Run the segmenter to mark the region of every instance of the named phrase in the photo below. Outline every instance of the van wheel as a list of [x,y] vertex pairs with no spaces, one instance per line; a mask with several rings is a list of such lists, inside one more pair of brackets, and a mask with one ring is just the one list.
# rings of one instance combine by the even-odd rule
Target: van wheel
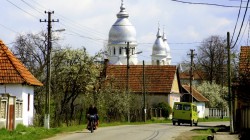
[[178,121],[178,125],[180,125],[180,121]]
[[175,123],[177,122],[173,121],[173,125],[177,124]]
[[193,124],[193,121],[190,121],[190,126],[194,125]]

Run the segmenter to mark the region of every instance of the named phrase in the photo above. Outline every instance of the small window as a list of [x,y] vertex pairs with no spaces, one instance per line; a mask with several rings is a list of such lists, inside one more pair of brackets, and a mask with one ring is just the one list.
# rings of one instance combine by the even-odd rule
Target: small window
[[1,102],[0,106],[1,104],[0,112],[0,118],[2,118],[6,119],[6,111],[7,105],[6,107],[7,103],[6,101],[1,101]]
[[114,56],[116,54],[116,50],[114,46],[113,52]]
[[28,94],[28,102],[27,109],[29,112],[30,108],[30,94]]
[[122,48],[120,46],[119,51],[120,56],[122,53]]

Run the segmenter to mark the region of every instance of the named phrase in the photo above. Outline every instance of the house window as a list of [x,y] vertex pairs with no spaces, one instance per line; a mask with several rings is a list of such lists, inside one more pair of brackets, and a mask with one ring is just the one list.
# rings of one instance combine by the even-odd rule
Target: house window
[[27,109],[29,112],[30,108],[30,94],[28,94],[28,102]]
[[7,102],[8,101],[1,101],[0,108],[1,106],[0,111],[0,118],[2,118],[6,119],[6,110],[7,106],[6,108]]
[[22,102],[18,101],[16,103],[15,112],[16,118],[22,118]]
[[120,46],[119,51],[120,56],[122,53],[122,48]]
[[116,54],[116,50],[114,46],[113,52],[114,50],[113,54],[114,52],[114,56]]

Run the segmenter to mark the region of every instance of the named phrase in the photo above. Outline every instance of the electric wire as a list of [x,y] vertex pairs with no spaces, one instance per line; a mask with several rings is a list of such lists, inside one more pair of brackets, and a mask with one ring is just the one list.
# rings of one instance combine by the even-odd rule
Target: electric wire
[[12,29],[0,23],[0,27],[1,26],[6,29],[17,34],[19,34],[19,33]]
[[33,7],[35,6],[33,6],[24,0],[21,0],[21,1],[31,8],[33,9],[39,13],[43,14],[44,13],[40,11],[35,8]]
[[[243,26],[246,14],[248,9],[249,8],[247,8],[246,7],[245,11],[242,22],[240,28],[238,35],[235,42],[234,41],[234,45],[230,48],[234,48],[239,38],[241,31],[241,30]],[[247,1],[247,6],[248,7],[249,4],[249,2],[250,0]]]
[[25,13],[35,18],[39,18],[38,17],[32,14],[21,8],[9,0],[5,0],[8,2],[12,5],[14,6]]
[[[213,3],[209,3],[197,2],[190,2],[179,0],[170,0],[172,1],[182,3],[188,4],[201,5],[216,6],[220,7],[235,8],[239,8],[239,6],[225,5]],[[245,7],[241,7],[244,8],[250,8],[247,6]]]
[[[250,15],[247,23],[241,36],[241,38],[239,42],[237,43],[240,44],[242,40],[244,35],[245,35],[246,30],[249,24],[249,23]],[[247,43],[246,42],[246,44],[247,44]]]
[[242,3],[242,0],[241,1],[240,6],[237,17],[236,23],[234,27],[233,35],[232,35],[230,43],[232,42],[236,29],[240,15]]

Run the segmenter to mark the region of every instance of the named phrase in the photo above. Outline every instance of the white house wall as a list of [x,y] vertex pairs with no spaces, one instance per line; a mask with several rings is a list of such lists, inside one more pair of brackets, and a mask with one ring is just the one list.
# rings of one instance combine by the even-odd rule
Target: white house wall
[[[8,93],[13,96],[16,96],[18,100],[19,99],[22,99],[23,101],[23,110],[22,114],[23,118],[23,124],[27,126],[33,124],[33,119],[34,101],[34,88],[33,86],[18,84],[7,84],[5,85],[0,85],[0,93]],[[30,99],[29,112],[28,110],[28,94],[30,94]]]
[[193,103],[197,105],[197,111],[199,112],[198,115],[199,118],[205,118],[205,102],[195,102]]

